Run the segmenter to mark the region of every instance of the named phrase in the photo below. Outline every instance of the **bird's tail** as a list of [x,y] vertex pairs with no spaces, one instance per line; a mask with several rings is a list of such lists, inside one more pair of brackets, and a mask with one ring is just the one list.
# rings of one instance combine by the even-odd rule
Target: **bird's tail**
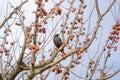
[[62,49],[61,52],[64,53],[64,49]]

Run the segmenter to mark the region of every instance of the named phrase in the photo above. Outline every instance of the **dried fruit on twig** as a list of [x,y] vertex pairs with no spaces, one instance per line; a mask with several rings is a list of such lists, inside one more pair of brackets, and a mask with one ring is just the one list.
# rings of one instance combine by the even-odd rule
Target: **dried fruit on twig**
[[92,60],[88,63],[91,65],[95,63],[95,62],[96,61]]
[[36,52],[40,49],[39,48],[37,45],[33,44],[32,46],[33,52]]
[[31,39],[27,39],[26,42],[28,44],[32,42],[32,40]]
[[84,12],[85,11],[81,10],[80,9],[79,14],[83,14]]
[[40,16],[41,14],[41,12],[40,11],[36,11],[36,15]]
[[17,26],[21,26],[23,24],[19,21],[15,23]]
[[73,40],[74,36],[72,33],[69,38],[70,38],[71,42]]
[[80,53],[84,53],[82,52],[86,51],[82,48],[80,48],[79,51]]
[[78,55],[77,53],[77,58],[80,59],[82,58],[82,56],[80,52]]
[[83,10],[84,9],[88,6],[84,4],[85,5],[82,5]]
[[35,0],[35,3],[38,4],[40,3],[40,0]]
[[73,14],[76,10],[76,8],[72,8],[72,9]]
[[115,46],[113,47],[114,51],[117,51],[117,46]]
[[65,54],[63,51],[60,55],[63,57]]

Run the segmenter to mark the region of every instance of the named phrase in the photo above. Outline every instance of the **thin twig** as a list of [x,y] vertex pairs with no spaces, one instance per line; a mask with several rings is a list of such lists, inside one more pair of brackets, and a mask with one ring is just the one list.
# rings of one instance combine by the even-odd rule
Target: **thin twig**
[[12,16],[15,12],[15,10],[19,10],[28,0],[26,0],[23,2],[13,10],[7,18],[5,18],[5,20],[1,23],[0,28],[1,29],[5,24]]

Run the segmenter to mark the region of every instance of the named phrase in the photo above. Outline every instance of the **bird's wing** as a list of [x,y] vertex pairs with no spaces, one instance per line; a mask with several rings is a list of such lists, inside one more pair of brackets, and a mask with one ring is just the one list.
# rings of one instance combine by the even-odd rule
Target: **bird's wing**
[[58,40],[58,44],[60,44],[60,46],[64,43],[62,41],[59,37]]

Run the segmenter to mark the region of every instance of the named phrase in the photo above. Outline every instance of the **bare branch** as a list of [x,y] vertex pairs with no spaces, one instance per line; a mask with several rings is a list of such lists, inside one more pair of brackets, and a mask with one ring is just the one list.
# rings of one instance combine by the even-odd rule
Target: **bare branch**
[[105,80],[111,78],[115,75],[120,72],[120,69],[117,70],[113,73],[102,78],[97,79],[99,80]]
[[102,15],[102,17],[106,15],[104,14],[107,14],[115,2],[117,0],[113,0],[113,1],[107,9]]
[[15,10],[19,10],[28,0],[26,0],[23,2],[13,10],[7,18],[5,18],[5,20],[1,23],[0,28],[1,29],[5,24],[12,16],[15,12]]
[[99,18],[101,15],[98,3],[98,0],[95,0],[96,8],[96,10]]

